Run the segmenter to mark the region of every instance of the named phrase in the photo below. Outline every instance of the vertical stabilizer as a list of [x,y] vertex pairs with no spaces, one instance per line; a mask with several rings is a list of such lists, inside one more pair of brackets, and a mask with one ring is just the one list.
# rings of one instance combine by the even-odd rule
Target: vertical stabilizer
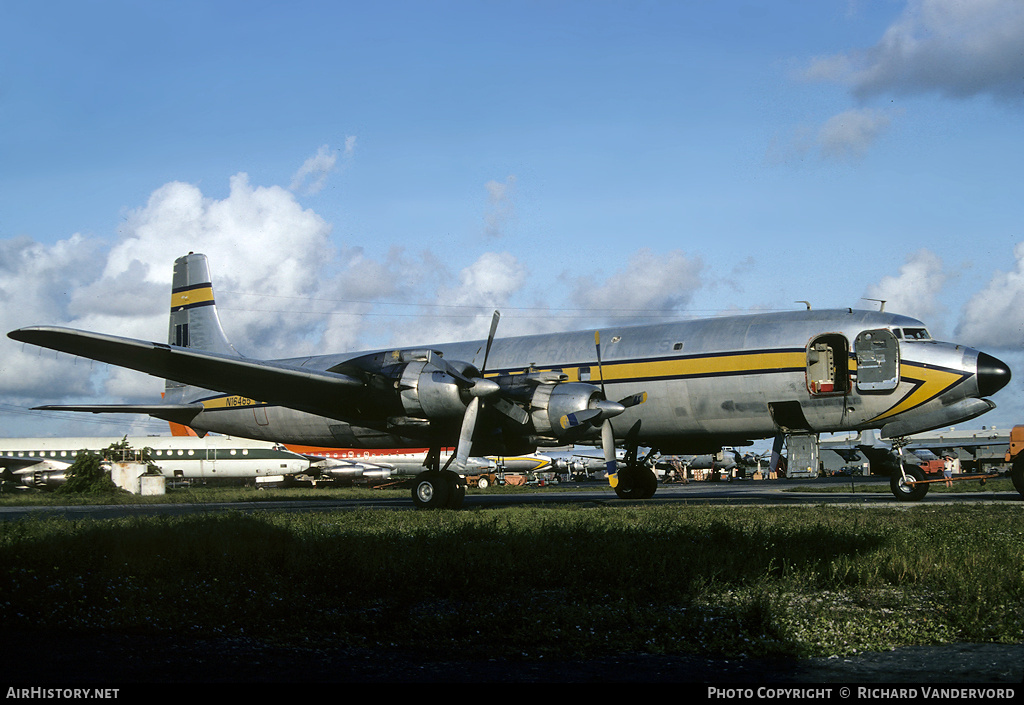
[[191,253],[177,259],[174,264],[172,285],[168,344],[221,354],[240,356],[227,339],[222,328],[215,304],[207,257],[202,254]]

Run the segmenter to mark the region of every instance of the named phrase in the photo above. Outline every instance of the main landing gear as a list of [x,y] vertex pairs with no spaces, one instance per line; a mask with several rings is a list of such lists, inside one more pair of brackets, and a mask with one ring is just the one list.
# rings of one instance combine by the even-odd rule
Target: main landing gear
[[462,507],[466,491],[465,478],[447,468],[451,460],[441,469],[440,465],[439,450],[432,449],[425,462],[428,469],[417,475],[413,482],[411,495],[414,504],[417,509],[458,509]]
[[653,448],[642,461],[637,458],[637,443],[628,438],[626,454],[624,460],[625,466],[617,471],[617,481],[613,486],[617,496],[622,499],[649,499],[656,493],[658,482],[652,466],[646,462],[655,456],[656,452]]

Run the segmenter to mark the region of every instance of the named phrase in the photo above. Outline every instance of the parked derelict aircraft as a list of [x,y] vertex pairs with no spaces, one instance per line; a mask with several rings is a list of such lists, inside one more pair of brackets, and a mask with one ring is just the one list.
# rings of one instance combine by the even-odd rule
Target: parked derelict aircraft
[[[168,344],[55,327],[27,327],[8,333],[12,339],[167,378],[165,404],[44,407],[93,412],[135,412],[189,425],[200,432],[214,431],[287,443],[348,447],[457,447],[453,465],[441,466],[436,452],[429,470],[418,475],[412,491],[416,507],[460,507],[466,489],[460,478],[469,455],[511,455],[544,447],[586,442],[602,445],[611,483],[620,497],[645,498],[654,494],[658,480],[636,455],[639,444],[674,454],[701,454],[770,437],[875,428],[890,439],[971,419],[996,407],[988,398],[1008,383],[1011,372],[1004,363],[978,350],[932,339],[922,322],[895,314],[854,310],[802,310],[496,339],[497,311],[487,340],[266,361],[242,357],[226,339],[218,319],[206,256],[192,253],[175,261]],[[616,467],[615,447],[622,442],[627,448],[625,467]],[[901,488],[913,487],[913,478],[905,476]]]
[[166,437],[146,436],[119,438],[85,437],[79,438],[14,438],[0,439],[0,467],[4,468],[3,477],[29,487],[52,488],[64,483],[66,473],[81,450],[98,453],[121,441],[136,449],[150,448],[150,458],[167,479],[236,480],[248,479],[265,480],[281,480],[311,473],[311,460],[275,444],[243,438],[208,436],[204,438],[175,436]]
[[[414,475],[426,470],[424,464],[430,449],[423,448],[357,449],[333,447],[320,447],[297,444],[284,444],[284,448],[317,461],[314,466],[324,472],[332,468],[344,468],[352,465],[383,468],[392,472],[377,479],[385,479],[391,475]],[[481,473],[499,469],[514,472],[531,472],[540,470],[551,465],[551,458],[538,452],[527,455],[505,456],[471,457],[467,459],[466,470]],[[171,422],[172,434],[178,436],[197,436],[194,430]],[[454,448],[442,448],[439,460],[446,461],[451,455]],[[371,477],[367,472],[362,477]]]

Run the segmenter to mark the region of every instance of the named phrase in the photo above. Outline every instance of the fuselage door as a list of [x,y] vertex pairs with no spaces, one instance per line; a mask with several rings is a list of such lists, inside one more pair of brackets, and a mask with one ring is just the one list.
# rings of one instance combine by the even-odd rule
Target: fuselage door
[[807,351],[806,381],[808,390],[812,396],[831,395],[844,395],[850,393],[849,366],[849,344],[845,336],[833,333],[821,335],[812,340],[808,346]]
[[871,393],[890,392],[898,386],[900,377],[899,342],[893,333],[885,328],[861,332],[855,340],[855,350],[857,366],[857,391]]

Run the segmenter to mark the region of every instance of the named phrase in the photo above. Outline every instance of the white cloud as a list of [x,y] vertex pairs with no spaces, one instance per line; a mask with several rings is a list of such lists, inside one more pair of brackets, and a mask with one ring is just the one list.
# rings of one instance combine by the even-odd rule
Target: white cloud
[[864,157],[875,143],[884,135],[898,111],[867,108],[852,108],[827,119],[821,126],[798,128],[787,140],[776,140],[769,148],[767,155],[769,162],[778,164],[813,156],[829,162],[856,161]]
[[1014,270],[1007,272],[996,272],[985,289],[975,294],[964,306],[956,333],[958,339],[971,346],[1016,349],[1024,349],[1024,243],[1018,243],[1013,251],[1016,259]]
[[940,301],[940,296],[951,278],[939,257],[930,251],[922,249],[910,255],[905,264],[901,266],[897,276],[886,276],[879,283],[866,287],[865,298],[885,300],[885,311],[906,315],[924,321],[932,330],[933,335],[941,329],[944,309]]
[[890,124],[890,116],[884,111],[868,109],[851,109],[833,117],[826,121],[817,134],[816,145],[823,157],[829,159],[861,158]]
[[[680,252],[658,253],[643,249],[609,277],[534,279],[527,263],[508,252],[457,253],[393,249],[374,257],[362,248],[336,248],[331,241],[332,226],[312,210],[301,208],[293,191],[277,186],[254,186],[244,172],[231,177],[228,195],[212,199],[194,184],[171,182],[155,190],[144,205],[128,212],[113,245],[79,234],[48,247],[25,238],[0,241],[0,323],[6,331],[29,325],[59,325],[156,341],[165,340],[173,260],[191,251],[208,255],[216,298],[227,335],[241,352],[254,357],[269,358],[485,338],[495,309],[503,311],[500,337],[581,328],[611,316],[676,313],[701,285],[701,262]],[[164,383],[154,377],[15,343],[4,337],[0,345],[0,389],[10,404],[144,402],[157,399]],[[512,176],[503,183],[493,182],[487,188],[496,207],[507,202],[516,180]]]
[[[338,156],[328,145],[322,145],[315,155],[307,159],[293,176],[289,190],[296,192],[301,191],[308,194],[315,194],[322,190],[329,175],[336,167]],[[345,140],[344,154],[347,158],[353,153],[355,145],[355,137],[351,136]]]
[[985,95],[1003,101],[1019,101],[1024,95],[1024,51],[1024,2],[1017,0],[910,0],[897,20],[888,27],[874,47],[814,58],[800,74],[804,80],[845,85],[861,106],[836,115],[817,128],[797,130],[794,137],[769,150],[769,160],[782,163],[815,151],[828,160],[863,157],[901,111],[864,108],[863,103],[883,95],[900,97],[932,93],[957,100]]
[[[528,282],[528,271],[526,266],[510,253],[485,252],[458,273],[458,284],[446,286],[447,277],[433,278],[438,284],[432,291],[421,287],[418,302],[424,305],[418,313],[396,328],[391,340],[392,345],[416,345],[468,339],[472,340],[486,338],[493,312],[510,306],[514,298],[523,292]],[[506,313],[499,330],[500,337],[524,332],[523,325],[530,326],[533,332],[537,331],[534,317],[526,323]]]
[[1017,0],[912,0],[875,45],[867,49],[815,59],[805,71],[806,79],[845,83],[860,100],[883,94],[906,95],[933,92],[957,99],[980,95],[1017,100],[1022,98],[1021,82],[1024,71],[1024,4]]
[[70,294],[93,279],[103,265],[102,254],[96,242],[76,234],[49,247],[25,238],[0,240],[0,328],[4,334],[0,339],[0,392],[7,402],[51,397],[57,394],[86,395],[93,392],[88,363],[76,369],[55,353],[26,346],[6,338],[6,332],[24,326],[69,321],[72,315],[69,311]]
[[645,248],[632,254],[624,267],[616,272],[603,282],[598,282],[589,276],[576,278],[572,299],[575,304],[585,309],[598,309],[592,313],[601,318],[600,310],[609,321],[617,315],[676,314],[688,305],[694,294],[702,285],[701,274],[703,266],[699,258],[689,258],[681,251],[673,251],[662,255]]

